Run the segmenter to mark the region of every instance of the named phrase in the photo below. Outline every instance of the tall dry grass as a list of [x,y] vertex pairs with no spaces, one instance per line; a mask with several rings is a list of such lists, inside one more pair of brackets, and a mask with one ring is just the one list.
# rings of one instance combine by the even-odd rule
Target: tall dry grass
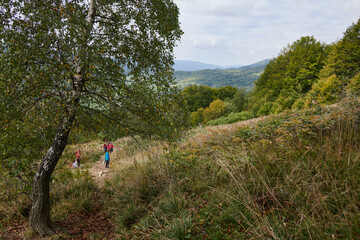
[[[288,113],[270,118],[260,126],[251,129],[239,130],[238,139],[245,146],[240,158],[241,164],[236,163],[223,152],[215,154],[218,163],[227,173],[231,178],[237,194],[228,195],[228,201],[236,205],[237,212],[246,226],[248,235],[260,239],[357,239],[360,235],[360,211],[359,207],[360,191],[360,124],[359,120],[360,106],[358,102],[347,102],[337,108],[329,109],[319,109],[315,111],[305,111],[299,114]],[[243,137],[248,135],[249,131],[253,131],[254,140],[248,141]]]
[[191,136],[161,157],[156,155],[136,166],[120,172],[106,188],[111,197],[108,208],[114,213],[117,224],[117,237],[125,237],[157,239],[330,239],[357,239],[360,235],[359,231],[360,215],[359,207],[360,191],[360,119],[360,103],[355,101],[349,101],[332,108],[318,108],[296,112],[289,112],[237,125],[196,129],[197,133]]

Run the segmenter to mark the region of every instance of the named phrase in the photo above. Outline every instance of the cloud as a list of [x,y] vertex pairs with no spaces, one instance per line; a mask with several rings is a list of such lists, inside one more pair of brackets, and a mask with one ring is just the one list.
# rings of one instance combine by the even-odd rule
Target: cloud
[[175,53],[177,59],[195,60],[220,65],[249,64],[267,58],[276,57],[281,49],[303,36],[313,35],[319,41],[330,43],[341,38],[343,33],[351,23],[357,21],[359,17],[360,1],[356,0],[346,0],[342,1],[336,0],[175,0],[179,7],[181,27],[185,33]]
[[197,48],[204,49],[210,49],[217,48],[221,47],[224,43],[226,41],[217,38],[215,37],[211,38],[210,38],[198,40],[193,40],[193,46]]

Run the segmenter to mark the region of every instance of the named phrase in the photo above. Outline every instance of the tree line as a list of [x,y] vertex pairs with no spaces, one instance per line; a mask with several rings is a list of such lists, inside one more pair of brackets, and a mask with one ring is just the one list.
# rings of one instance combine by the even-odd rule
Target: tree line
[[359,95],[360,77],[360,19],[357,22],[352,24],[345,32],[343,37],[337,42],[329,45],[322,43],[311,36],[303,37],[293,43],[282,50],[277,58],[274,58],[265,68],[264,72],[255,83],[255,87],[249,95],[249,103],[248,108],[257,116],[278,113],[286,109],[299,109],[313,106],[315,104],[330,104],[335,102],[347,95]]
[[322,43],[311,36],[302,37],[298,40],[282,49],[278,56],[269,62],[260,76],[255,82],[255,86],[249,91],[228,86],[217,88],[193,85],[185,88],[182,93],[189,106],[191,113],[190,121],[192,125],[205,124],[222,124],[264,115],[279,113],[287,109],[299,109],[311,107],[318,104],[331,104],[346,96],[360,96],[360,19],[346,30],[343,37],[336,43],[328,44]]

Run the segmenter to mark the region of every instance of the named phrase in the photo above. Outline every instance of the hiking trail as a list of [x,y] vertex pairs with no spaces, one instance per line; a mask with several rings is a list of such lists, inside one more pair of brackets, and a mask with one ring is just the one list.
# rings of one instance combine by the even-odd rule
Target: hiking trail
[[103,187],[106,181],[110,179],[114,176],[113,175],[112,167],[114,167],[114,161],[118,156],[119,148],[115,147],[114,151],[110,154],[110,163],[109,168],[105,168],[105,164],[103,163],[104,159],[105,153],[101,155],[98,161],[96,161],[92,167],[88,169],[89,174],[92,176],[95,182],[99,187]]

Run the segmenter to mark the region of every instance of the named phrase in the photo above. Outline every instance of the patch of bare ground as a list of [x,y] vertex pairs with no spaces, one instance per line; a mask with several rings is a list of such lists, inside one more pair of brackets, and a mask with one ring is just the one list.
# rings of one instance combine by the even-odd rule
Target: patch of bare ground
[[23,218],[14,218],[11,223],[3,223],[0,221],[1,226],[3,229],[4,230],[0,230],[0,239],[12,239],[16,240],[21,239],[27,239],[24,237],[24,233],[27,227],[27,223],[25,222]]
[[111,217],[102,211],[102,209],[98,209],[87,213],[77,214],[72,214],[68,215],[67,219],[60,221],[55,222],[55,226],[61,230],[56,233],[61,235],[65,230],[66,234],[66,239],[72,239],[76,240],[85,239],[114,239],[114,226]]
[[88,170],[90,175],[92,176],[95,182],[100,188],[104,186],[106,180],[111,179],[113,175],[113,173],[111,169],[109,168],[105,168],[105,164],[103,162],[104,156],[101,156],[99,160]]

